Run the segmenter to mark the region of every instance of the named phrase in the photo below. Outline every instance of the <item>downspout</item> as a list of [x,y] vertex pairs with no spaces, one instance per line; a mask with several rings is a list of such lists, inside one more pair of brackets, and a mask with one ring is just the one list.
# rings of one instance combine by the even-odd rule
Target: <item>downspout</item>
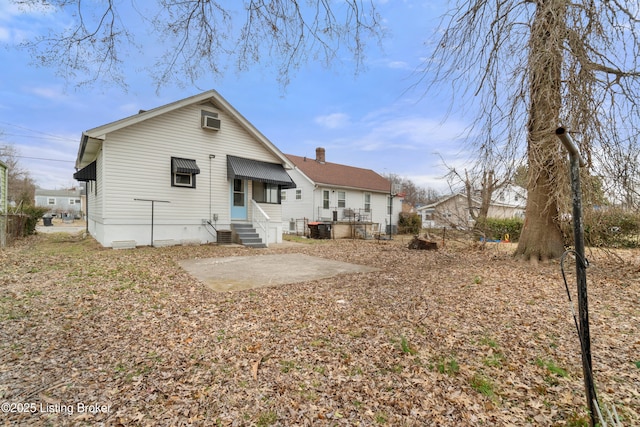
[[313,221],[317,221],[318,220],[317,215],[318,207],[315,202],[316,198],[315,199],[316,193],[317,188],[318,190],[318,185],[316,184],[314,184],[314,188],[312,192],[312,203],[313,209]]

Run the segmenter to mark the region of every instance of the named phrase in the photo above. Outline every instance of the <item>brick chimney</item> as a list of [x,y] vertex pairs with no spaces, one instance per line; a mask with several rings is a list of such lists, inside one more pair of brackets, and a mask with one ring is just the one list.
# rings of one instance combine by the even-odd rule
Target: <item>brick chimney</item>
[[320,163],[325,163],[325,148],[321,147],[317,147],[319,148],[316,148],[316,161]]

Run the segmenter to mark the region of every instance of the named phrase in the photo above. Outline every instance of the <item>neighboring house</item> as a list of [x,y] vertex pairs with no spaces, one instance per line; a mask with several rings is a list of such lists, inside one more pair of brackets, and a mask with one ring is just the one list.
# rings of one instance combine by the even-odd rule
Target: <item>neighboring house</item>
[[[422,220],[422,227],[427,228],[452,227],[461,228],[465,228],[473,225],[473,218],[469,212],[468,203],[466,195],[458,193],[444,197],[433,203],[417,208],[417,211]],[[475,202],[478,204],[475,207],[479,206],[479,202]]]
[[290,173],[297,185],[295,189],[282,190],[282,214],[285,232],[300,232],[300,222],[305,219],[311,221],[377,224],[382,232],[386,231],[390,221],[396,227],[401,207],[401,197],[390,197],[391,182],[372,170],[333,163],[326,161],[326,149],[317,147],[315,159],[286,154],[295,167]]
[[88,231],[104,246],[129,247],[135,245],[197,244],[216,241],[225,242],[233,235],[234,240],[249,245],[250,240],[240,227],[253,228],[258,240],[251,245],[258,246],[282,241],[282,225],[280,190],[296,186],[285,170],[294,167],[278,149],[219,94],[212,90],[83,132],[77,158],[75,179],[87,182]]
[[[466,194],[455,194],[446,196],[435,202],[428,205],[416,208],[422,220],[423,227],[427,228],[450,227],[465,228],[473,226],[474,222],[473,218],[469,212],[468,200]],[[508,185],[494,192],[487,216],[490,218],[502,219],[515,218],[524,218],[526,203],[526,190],[518,186],[512,185]],[[472,199],[473,209],[478,210],[481,202],[476,198]]]
[[524,218],[526,208],[527,190],[519,186],[511,184],[509,184],[495,191],[492,198],[492,202],[489,208],[488,217],[491,218],[503,219],[514,218]]
[[41,189],[35,189],[35,206],[48,208],[50,213],[55,213],[61,217],[66,214],[79,219],[86,212],[84,207],[86,202],[84,189],[53,190]]

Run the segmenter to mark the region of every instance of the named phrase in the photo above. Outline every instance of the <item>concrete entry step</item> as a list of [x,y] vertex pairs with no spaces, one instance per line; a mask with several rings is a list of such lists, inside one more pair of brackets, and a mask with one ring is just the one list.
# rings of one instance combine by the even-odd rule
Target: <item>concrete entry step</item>
[[262,240],[253,225],[249,223],[232,223],[231,226],[234,235],[234,239],[236,242],[248,247],[257,248],[266,248],[267,246]]

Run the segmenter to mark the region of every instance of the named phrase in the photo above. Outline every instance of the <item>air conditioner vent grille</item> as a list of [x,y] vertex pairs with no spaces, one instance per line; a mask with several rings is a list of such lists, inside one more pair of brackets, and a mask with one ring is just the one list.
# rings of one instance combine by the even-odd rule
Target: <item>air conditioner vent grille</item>
[[220,130],[221,121],[218,117],[218,113],[203,111],[201,116],[202,120],[201,125],[203,129],[216,130]]

